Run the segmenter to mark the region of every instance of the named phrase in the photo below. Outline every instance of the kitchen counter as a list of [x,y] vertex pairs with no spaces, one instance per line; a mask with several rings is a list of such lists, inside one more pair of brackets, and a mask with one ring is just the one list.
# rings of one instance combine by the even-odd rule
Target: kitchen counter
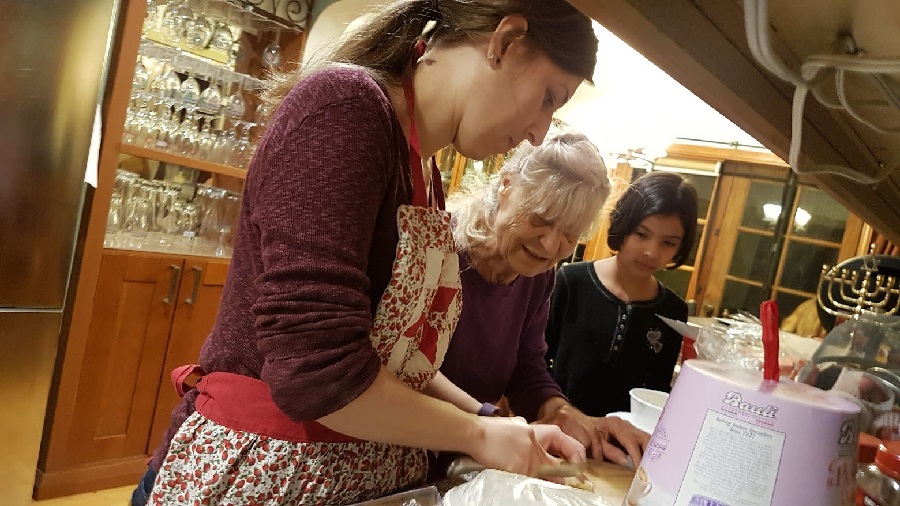
[[[598,495],[610,506],[621,506],[634,477],[634,471],[624,467],[605,462],[593,463],[588,470],[584,473],[587,480],[593,484],[593,492]],[[445,480],[434,484],[442,496],[451,488],[464,482],[460,477],[453,480]]]

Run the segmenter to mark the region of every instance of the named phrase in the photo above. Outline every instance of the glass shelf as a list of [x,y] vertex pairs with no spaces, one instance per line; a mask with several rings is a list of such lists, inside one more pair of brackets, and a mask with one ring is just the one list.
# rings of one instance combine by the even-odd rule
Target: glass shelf
[[182,166],[240,179],[246,179],[247,170],[241,168],[219,164],[199,159],[187,157],[159,150],[123,143],[120,149],[120,153],[123,154]]
[[[205,64],[210,64],[215,66],[221,74],[221,81],[236,83],[243,80],[243,90],[250,90],[262,89],[264,85],[262,80],[253,76],[235,71],[228,67],[218,56],[225,58],[224,54],[214,50],[199,50],[182,46],[174,47],[157,37],[155,32],[150,32],[142,40],[139,55],[157,60],[167,61],[174,66],[177,57],[181,60],[189,60],[189,66],[199,69]],[[176,72],[185,73],[187,69],[175,67]],[[184,68],[184,63],[179,66]],[[201,74],[206,73],[201,70]]]

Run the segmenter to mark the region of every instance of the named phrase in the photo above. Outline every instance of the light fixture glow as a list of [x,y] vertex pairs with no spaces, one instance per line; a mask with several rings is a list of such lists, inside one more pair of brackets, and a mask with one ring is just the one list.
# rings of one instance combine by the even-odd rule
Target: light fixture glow
[[806,226],[811,219],[811,214],[805,210],[798,207],[795,213],[794,221],[797,227],[802,229]]
[[763,205],[764,221],[774,224],[778,219],[781,213],[781,205],[772,203],[768,203]]

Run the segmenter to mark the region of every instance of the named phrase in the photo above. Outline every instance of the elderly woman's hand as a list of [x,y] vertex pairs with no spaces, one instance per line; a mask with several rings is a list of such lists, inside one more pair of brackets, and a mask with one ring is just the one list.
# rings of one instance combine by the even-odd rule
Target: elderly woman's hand
[[553,414],[542,422],[558,425],[562,431],[576,439],[584,445],[592,457],[598,459],[602,458],[617,464],[635,468],[640,461],[650,439],[650,435],[626,421],[616,417],[590,417],[569,404],[564,404],[553,412]]

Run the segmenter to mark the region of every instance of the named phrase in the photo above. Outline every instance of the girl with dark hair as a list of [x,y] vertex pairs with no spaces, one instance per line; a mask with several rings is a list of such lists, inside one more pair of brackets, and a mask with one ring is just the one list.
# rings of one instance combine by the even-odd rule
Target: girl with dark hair
[[[171,427],[152,460],[146,483],[154,481],[149,504],[348,504],[418,485],[426,476],[426,448],[467,453],[486,466],[534,476],[541,466],[556,463],[548,451],[576,461],[584,458],[584,447],[554,426],[531,426],[519,420],[477,416],[421,393],[440,367],[461,307],[459,262],[443,200],[439,173],[428,161],[436,151],[451,144],[466,157],[478,159],[507,151],[524,140],[540,145],[555,113],[593,73],[598,45],[589,19],[563,0],[402,0],[380,7],[313,64],[297,73],[278,77],[266,96],[277,108],[250,164],[230,268],[216,322],[201,351],[199,365],[176,369],[171,377],[184,400],[173,413]],[[194,388],[184,382],[192,373],[202,377]],[[133,501],[139,505],[147,488],[143,482]]]
[[629,391],[637,386],[668,392],[683,337],[663,323],[657,315],[686,322],[688,314],[686,302],[653,277],[656,270],[677,268],[685,262],[694,244],[697,218],[697,196],[695,188],[677,173],[651,172],[637,179],[618,201],[612,215],[607,244],[617,252],[615,256],[603,260],[565,265],[558,271],[546,334],[548,349],[547,359],[556,381],[574,406],[593,417],[630,409]]

